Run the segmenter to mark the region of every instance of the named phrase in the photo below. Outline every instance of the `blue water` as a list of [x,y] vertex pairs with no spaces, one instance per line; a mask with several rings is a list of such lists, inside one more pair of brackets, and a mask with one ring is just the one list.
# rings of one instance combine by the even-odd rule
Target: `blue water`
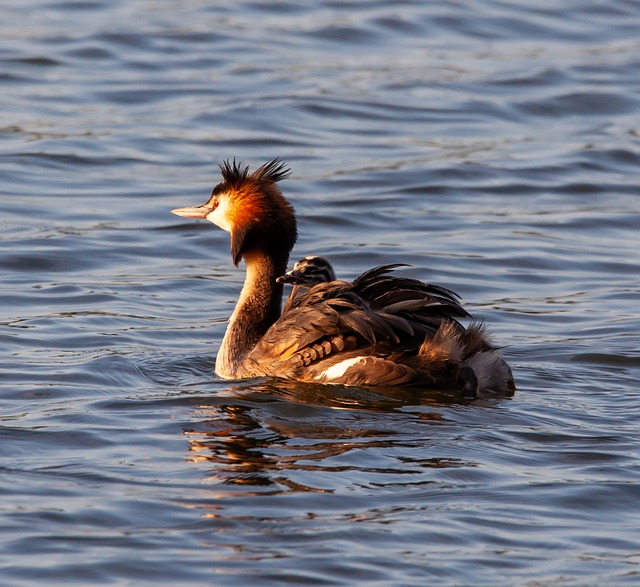
[[[637,585],[640,580],[640,400],[640,270],[640,1],[384,1],[267,2],[9,0],[0,18],[0,436],[0,583],[4,587],[91,585],[135,586],[430,585]],[[485,321],[513,369],[519,389],[514,397],[458,402],[446,397],[286,384],[267,380],[227,382],[213,375],[213,360],[244,276],[231,262],[228,235],[205,222],[189,222],[168,213],[172,208],[203,203],[219,177],[217,164],[233,156],[254,167],[278,155],[286,160],[295,174],[281,185],[298,212],[300,235],[293,259],[312,253],[330,256],[340,277],[351,278],[377,263],[410,263],[406,274],[457,290],[474,316]]]

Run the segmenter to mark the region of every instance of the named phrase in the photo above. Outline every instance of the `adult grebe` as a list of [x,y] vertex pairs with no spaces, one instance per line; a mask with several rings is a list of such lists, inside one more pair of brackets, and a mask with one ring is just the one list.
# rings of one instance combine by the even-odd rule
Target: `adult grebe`
[[289,256],[297,237],[295,213],[276,183],[290,175],[290,170],[280,159],[273,159],[250,174],[249,169],[227,161],[220,166],[223,181],[213,188],[207,204],[171,210],[175,214],[189,218],[205,218],[230,233],[232,259],[236,267],[242,258],[246,264],[245,282],[223,339],[216,361],[215,371],[220,377],[234,379],[258,376],[271,376],[303,381],[369,386],[403,386],[454,389],[461,386],[466,395],[474,396],[478,390],[512,394],[515,388],[511,371],[497,349],[486,340],[483,326],[474,325],[464,328],[456,319],[469,317],[453,291],[413,279],[388,275],[397,265],[382,266],[367,271],[351,283],[334,280],[316,284],[299,293],[284,312],[279,312],[284,288],[277,278],[284,275]]

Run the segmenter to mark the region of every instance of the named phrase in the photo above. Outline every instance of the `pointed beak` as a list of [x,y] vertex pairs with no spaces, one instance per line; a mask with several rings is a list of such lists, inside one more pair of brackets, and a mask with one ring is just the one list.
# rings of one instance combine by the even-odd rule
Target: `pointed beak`
[[296,283],[300,277],[300,273],[293,270],[275,279],[277,283],[287,284]]
[[172,210],[171,209],[171,213],[180,216],[188,218],[205,218],[214,209],[204,205],[192,207],[177,208]]

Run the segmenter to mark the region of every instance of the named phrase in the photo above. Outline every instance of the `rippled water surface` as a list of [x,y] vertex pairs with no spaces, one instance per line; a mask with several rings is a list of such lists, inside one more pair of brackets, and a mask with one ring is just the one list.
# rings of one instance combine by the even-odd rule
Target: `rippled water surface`
[[[0,288],[1,580],[2,586],[79,585],[368,585],[637,585],[640,581],[640,406],[640,270],[640,4],[637,0],[389,2],[365,1],[276,2],[7,0],[0,21]],[[212,372],[214,358],[244,275],[230,263],[228,235],[208,224],[170,216],[169,209],[204,202],[218,177],[216,164],[229,157],[256,165],[283,156],[295,173],[282,186],[299,213],[300,237],[294,255],[327,254],[345,279],[379,263],[410,263],[406,274],[456,289],[476,318],[485,320],[514,370],[519,390],[513,398],[459,401],[451,397],[284,384],[267,380],[236,382],[220,381]]]

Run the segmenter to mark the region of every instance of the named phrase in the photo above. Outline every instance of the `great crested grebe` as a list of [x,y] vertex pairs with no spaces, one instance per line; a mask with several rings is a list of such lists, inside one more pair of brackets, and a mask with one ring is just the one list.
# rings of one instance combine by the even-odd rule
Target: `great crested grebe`
[[283,286],[289,256],[297,237],[295,212],[276,184],[290,175],[290,170],[280,159],[274,159],[249,174],[249,168],[227,161],[221,165],[222,182],[213,188],[210,199],[203,205],[172,210],[174,214],[189,218],[203,218],[230,232],[232,261],[237,266],[243,258],[246,264],[245,281],[219,350],[215,367],[216,375],[229,379],[268,376],[311,382],[366,386],[395,386],[454,389],[461,386],[464,394],[473,397],[478,390],[513,394],[515,386],[511,371],[497,349],[488,342],[481,325],[462,326],[457,319],[469,317],[455,293],[445,288],[389,274],[397,265],[386,265],[369,270],[351,282],[333,280],[320,282],[298,292],[281,314]]

